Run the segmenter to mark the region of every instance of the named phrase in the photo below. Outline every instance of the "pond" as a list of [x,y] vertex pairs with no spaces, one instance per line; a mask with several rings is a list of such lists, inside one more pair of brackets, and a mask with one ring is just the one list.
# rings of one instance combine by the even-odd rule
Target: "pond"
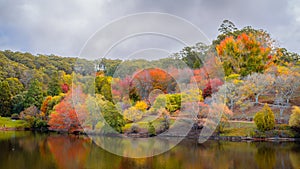
[[237,169],[258,168],[266,169],[277,168],[300,168],[300,142],[238,142],[216,141],[208,141],[203,144],[199,144],[194,140],[184,140],[171,150],[156,156],[147,158],[137,159],[122,157],[112,154],[99,147],[86,136],[60,135],[52,133],[45,134],[22,131],[17,132],[13,131],[2,131],[0,134],[0,146],[1,150],[0,157],[0,168],[7,169],[93,169],[133,169],[137,168],[173,169],[226,169],[233,168]]

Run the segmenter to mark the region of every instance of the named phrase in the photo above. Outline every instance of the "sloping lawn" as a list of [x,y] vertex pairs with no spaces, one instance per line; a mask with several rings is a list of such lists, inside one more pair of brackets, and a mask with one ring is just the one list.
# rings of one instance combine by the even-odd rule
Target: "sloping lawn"
[[252,122],[240,122],[242,121],[237,122],[231,121],[225,129],[224,133],[221,134],[221,136],[250,136],[251,134],[256,128],[255,124]]
[[6,117],[0,117],[0,129],[20,129],[24,128],[29,127],[29,125],[26,121],[22,120],[11,120],[10,118]]

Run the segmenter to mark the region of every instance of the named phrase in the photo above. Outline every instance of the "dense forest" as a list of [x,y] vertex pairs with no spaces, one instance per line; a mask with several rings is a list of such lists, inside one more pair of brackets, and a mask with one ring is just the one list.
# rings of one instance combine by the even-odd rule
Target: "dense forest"
[[[199,43],[192,46],[188,46],[166,58],[152,61],[142,60],[115,60],[104,58],[96,61],[51,55],[33,55],[29,53],[13,52],[8,50],[0,51],[0,100],[0,116],[26,121],[27,127],[38,129],[48,129],[72,132],[83,128],[90,131],[103,130],[107,131],[109,126],[121,133],[133,133],[146,132],[151,136],[169,129],[185,103],[197,102],[199,108],[197,121],[207,117],[208,109],[225,110],[218,128],[218,133],[222,133],[228,120],[254,120],[258,130],[263,131],[273,130],[276,124],[288,124],[292,129],[300,129],[300,97],[300,55],[278,46],[269,33],[260,29],[255,29],[249,26],[239,29],[230,20],[224,20],[219,29],[219,36],[209,45]],[[210,105],[212,96],[224,97],[225,105]],[[189,90],[180,91],[182,86]],[[193,88],[193,84],[197,84],[197,89]],[[102,116],[107,123],[103,123]]]

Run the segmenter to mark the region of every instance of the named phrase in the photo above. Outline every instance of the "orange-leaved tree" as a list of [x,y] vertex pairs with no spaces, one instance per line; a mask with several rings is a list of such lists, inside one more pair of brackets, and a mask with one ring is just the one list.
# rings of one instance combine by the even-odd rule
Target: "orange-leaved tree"
[[228,36],[223,40],[216,46],[216,50],[221,59],[226,76],[234,73],[239,75],[245,76],[253,72],[262,72],[276,59],[272,52],[272,48],[271,44],[267,43],[263,36],[258,33],[255,34],[250,32],[251,33],[243,33],[239,34],[236,38],[232,36]]
[[[50,118],[48,125],[49,125],[51,130],[65,131],[72,132],[76,130],[82,130],[81,125],[85,119],[87,112],[86,106],[87,105],[83,104],[85,99],[86,99],[86,95],[82,92],[81,88],[77,88],[72,91],[68,92],[65,98],[59,103],[54,107],[54,112],[51,113]],[[74,97],[74,95],[76,91],[76,95]]]
[[154,68],[149,68],[151,69],[146,69],[135,74],[135,75],[132,80],[132,86],[130,86],[130,90],[131,90],[135,89],[140,98],[143,100],[147,99],[147,98],[152,90],[156,89],[160,90],[165,93],[175,92],[176,88],[176,82],[172,77],[172,76],[163,70],[162,69]]

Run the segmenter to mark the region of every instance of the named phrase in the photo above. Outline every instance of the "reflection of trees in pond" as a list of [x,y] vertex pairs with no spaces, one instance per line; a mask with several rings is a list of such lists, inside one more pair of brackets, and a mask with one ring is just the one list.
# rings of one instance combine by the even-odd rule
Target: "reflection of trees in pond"
[[104,150],[95,144],[90,144],[90,151],[88,157],[86,161],[85,168],[92,169],[96,168],[99,169],[119,169],[117,168],[123,169],[123,168],[120,164],[122,157],[115,155]]
[[290,160],[293,167],[293,168],[297,169],[295,168],[300,168],[300,154],[299,153],[291,152],[289,155]]
[[149,157],[163,153],[170,149],[172,147],[174,147],[180,138],[175,137],[167,138],[168,137],[158,138],[154,137],[148,138],[142,138],[120,137],[115,137],[103,136],[100,135],[96,136],[91,136],[94,142],[101,147],[114,154],[116,154],[120,156],[136,158]]
[[12,136],[13,137],[9,140],[5,139],[0,141],[1,148],[0,159],[0,168],[10,169],[19,168],[30,168],[34,169],[47,168],[55,168],[55,167],[50,159],[51,159],[51,157],[48,152],[45,152],[45,156],[41,156],[41,151],[39,147],[42,143],[45,138],[46,138],[45,135],[38,134],[33,136],[34,135],[30,132],[19,132],[12,131],[16,133],[16,137]]
[[299,143],[295,143],[293,147],[292,146],[292,150],[289,154],[289,156],[291,163],[291,164],[293,167],[294,168],[300,168],[300,145]]
[[78,139],[78,137],[70,135],[66,136],[51,136],[47,138],[47,141],[49,149],[53,156],[54,160],[55,160],[58,167],[62,169],[69,168],[75,169],[78,168],[84,168],[85,163],[86,165],[86,160],[88,155],[90,151],[90,147],[89,144],[91,144],[90,140],[91,139],[82,137],[83,138]]
[[46,138],[46,134],[34,134],[34,137],[30,137],[31,135],[31,133],[29,132],[27,132],[27,137],[24,137],[20,139],[18,139],[18,142],[19,146],[23,148],[24,150],[29,152],[32,153],[32,152],[37,150],[40,145],[40,142]]
[[[244,142],[208,141],[203,144],[198,144],[196,140],[183,140],[180,144],[169,151],[160,155],[147,158],[135,159],[123,157],[110,153],[94,144],[87,137],[79,136],[71,136],[51,134],[44,135],[31,133],[29,137],[16,138],[15,140],[9,139],[0,140],[1,149],[0,158],[0,168],[10,169],[15,168],[30,168],[34,169],[47,168],[88,168],[111,169],[155,168],[178,169],[194,168],[201,169],[212,168],[220,169],[241,168],[245,169],[260,168],[299,168],[300,164],[300,144],[295,142],[266,142],[254,142],[250,143]],[[114,137],[108,137],[104,139],[99,136],[98,141],[108,143],[114,140],[120,143],[114,149],[119,149],[128,154],[135,150],[137,154],[144,148],[149,146],[150,151],[156,150],[161,146],[170,146],[166,143],[172,144],[171,141],[165,143],[154,140],[146,142],[133,141],[129,139],[125,141]],[[16,148],[12,152],[12,144]],[[125,150],[129,147],[133,150]],[[32,147],[35,147],[34,152]]]
[[276,155],[274,147],[269,144],[271,143],[259,143],[257,147],[257,151],[255,155],[255,159],[256,163],[257,164],[259,168],[264,169],[271,169],[275,167],[276,163]]

